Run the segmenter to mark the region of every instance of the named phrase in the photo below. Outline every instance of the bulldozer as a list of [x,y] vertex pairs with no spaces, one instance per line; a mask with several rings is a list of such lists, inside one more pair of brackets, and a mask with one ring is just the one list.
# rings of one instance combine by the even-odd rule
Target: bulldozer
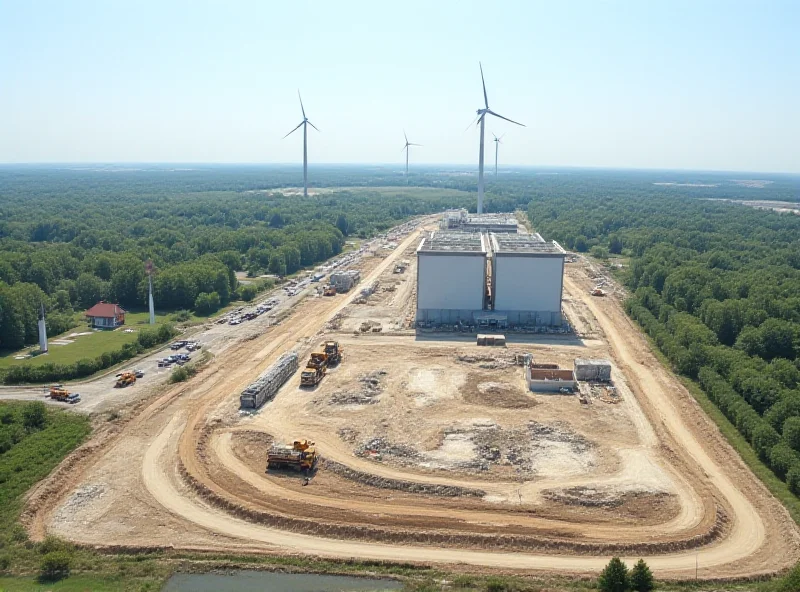
[[327,362],[328,366],[333,366],[338,364],[341,362],[343,355],[343,351],[338,342],[336,341],[326,341],[324,344],[324,352],[327,357]]
[[54,400],[65,402],[71,393],[62,385],[58,384],[50,385],[49,393],[49,397]]
[[136,382],[136,375],[132,372],[125,372],[119,375],[115,384],[115,388],[123,388],[133,384]]
[[267,470],[289,468],[299,471],[307,472],[313,470],[316,465],[318,458],[315,447],[315,443],[306,439],[295,440],[291,445],[283,444],[273,444],[268,451]]

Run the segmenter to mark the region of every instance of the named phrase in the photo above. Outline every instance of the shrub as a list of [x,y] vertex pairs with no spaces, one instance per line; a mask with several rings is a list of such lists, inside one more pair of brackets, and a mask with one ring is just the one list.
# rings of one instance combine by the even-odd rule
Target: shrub
[[171,315],[170,318],[176,322],[185,322],[190,319],[190,315],[189,311],[185,310],[180,310]]
[[254,299],[258,292],[257,286],[250,284],[243,284],[238,288],[239,295],[242,300],[246,302],[250,302]]
[[0,555],[0,572],[4,572],[8,570],[10,566],[11,562],[10,558],[6,555],[2,555],[1,557]]
[[654,586],[654,579],[651,571],[643,559],[640,559],[633,568],[630,573],[630,585],[633,590],[637,592],[649,592],[653,590]]
[[25,405],[23,412],[23,425],[28,429],[39,429],[43,427],[46,421],[46,409],[44,403],[40,401],[35,401]]
[[200,293],[195,300],[195,310],[200,314],[209,314],[214,312],[219,309],[221,302],[219,294],[216,292],[211,292],[209,293]]
[[598,582],[600,589],[604,592],[626,592],[630,585],[628,570],[627,566],[618,558],[614,557],[609,562],[600,575]]
[[54,581],[68,576],[70,571],[71,559],[70,554],[65,551],[54,551],[44,555],[41,561],[40,568],[40,579],[47,581]]
[[789,417],[784,423],[782,432],[783,438],[790,447],[797,451],[800,451],[800,417]]
[[800,496],[800,462],[797,462],[791,466],[787,472],[786,477],[786,482],[790,490],[796,495]]

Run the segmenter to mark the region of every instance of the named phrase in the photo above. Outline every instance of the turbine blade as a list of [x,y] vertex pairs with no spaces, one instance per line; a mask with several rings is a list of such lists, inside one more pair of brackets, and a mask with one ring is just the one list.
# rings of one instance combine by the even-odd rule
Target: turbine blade
[[303,121],[296,127],[288,133],[283,137],[284,139],[290,135],[295,131],[301,127],[305,122],[306,121]]
[[484,97],[485,101],[485,106],[487,110],[488,108],[488,98],[485,85],[484,75],[482,69],[482,65],[479,61],[479,65],[481,74],[483,90]]
[[406,144],[402,149],[401,147],[401,152],[402,152],[408,149],[408,144]]
[[404,136],[406,144],[408,144],[408,140],[405,130],[403,130],[404,134]]
[[475,116],[477,117],[465,128],[465,132],[469,130],[472,126],[478,122],[479,118],[479,116]]
[[408,145],[413,146],[424,146],[421,144],[413,143],[409,143]]
[[488,113],[502,119],[523,127],[527,127],[525,125],[505,117],[494,112],[490,110],[487,110],[487,114]]
[[302,100],[299,89],[298,90],[298,96],[300,101],[302,114],[303,114],[304,119],[306,119],[306,115],[304,109]]
[[320,131],[314,124],[307,120],[306,121],[307,123],[313,127],[316,131],[320,132]]

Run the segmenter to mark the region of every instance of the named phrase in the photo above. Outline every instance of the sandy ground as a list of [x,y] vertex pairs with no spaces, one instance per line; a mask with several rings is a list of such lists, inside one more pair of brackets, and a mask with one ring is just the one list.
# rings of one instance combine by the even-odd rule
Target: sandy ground
[[[196,549],[239,550],[469,565],[478,570],[583,572],[599,570],[611,553],[645,558],[660,577],[694,577],[696,561],[702,578],[742,577],[782,570],[800,557],[800,535],[788,515],[743,464],[677,380],[657,362],[638,330],[627,319],[616,296],[603,299],[587,296],[593,280],[581,261],[566,267],[565,308],[578,336],[513,336],[506,348],[477,348],[473,337],[418,335],[407,328],[414,301],[416,231],[411,233],[386,257],[362,259],[362,287],[378,281],[378,291],[360,304],[359,290],[332,298],[305,298],[284,321],[247,338],[232,338],[197,377],[185,384],[160,390],[129,409],[128,417],[101,425],[91,441],[31,494],[24,518],[35,538],[51,532],[81,543],[138,547],[167,546]],[[606,357],[612,359],[619,403],[593,398],[585,405],[575,396],[533,394],[526,390],[521,367],[513,364],[514,353],[532,352],[537,360],[569,367],[575,357]],[[238,412],[238,392],[282,353],[294,348],[304,357],[325,338],[337,338],[345,349],[345,360],[314,389],[299,389],[299,374],[291,378],[274,399],[253,415]],[[273,440],[290,441],[297,437],[313,438],[324,459],[308,485],[294,475],[264,472],[266,446]],[[405,273],[393,274],[396,261],[412,261]],[[365,320],[382,331],[360,331]]]

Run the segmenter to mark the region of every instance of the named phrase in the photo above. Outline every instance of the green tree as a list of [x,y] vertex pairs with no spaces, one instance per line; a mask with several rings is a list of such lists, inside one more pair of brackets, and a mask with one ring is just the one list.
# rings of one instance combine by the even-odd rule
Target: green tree
[[796,451],[800,452],[800,417],[794,416],[795,417],[790,417],[783,423],[782,435],[787,444]]
[[654,588],[654,579],[650,569],[643,559],[639,559],[630,572],[630,585],[632,589],[637,592],[651,592]]
[[220,308],[220,295],[216,292],[212,292],[210,293],[202,293],[198,295],[195,301],[195,310],[200,314],[211,314]]
[[23,412],[23,425],[28,429],[40,429],[46,424],[46,409],[44,404],[40,401],[35,401],[25,405]]
[[93,274],[87,273],[81,273],[75,281],[75,287],[78,304],[85,309],[89,308],[105,297],[109,285]]
[[66,577],[69,575],[71,563],[71,555],[65,551],[53,551],[45,554],[42,558],[40,565],[40,578],[45,581],[55,581]]
[[627,566],[618,557],[613,557],[601,573],[598,582],[600,589],[604,592],[626,592],[630,586],[629,575]]
[[238,290],[240,298],[244,301],[249,302],[254,299],[258,292],[257,287],[251,284],[245,284],[240,286]]
[[349,224],[346,216],[344,213],[340,213],[337,217],[336,226],[344,236],[348,235]]

